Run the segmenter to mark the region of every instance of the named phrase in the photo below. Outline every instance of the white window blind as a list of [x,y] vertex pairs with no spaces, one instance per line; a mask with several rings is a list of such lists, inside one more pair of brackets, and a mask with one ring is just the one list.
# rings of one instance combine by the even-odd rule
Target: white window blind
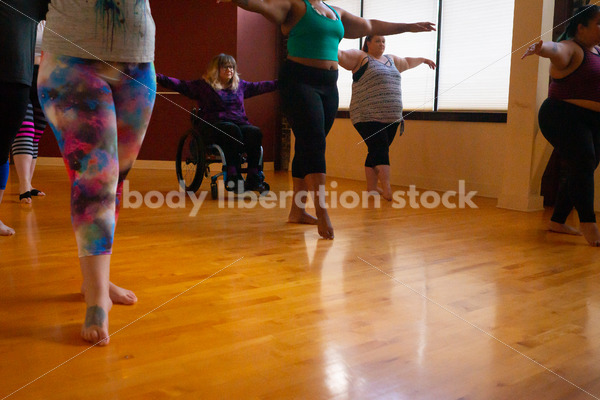
[[[514,5],[514,0],[333,0],[327,3],[341,8],[356,15],[361,15],[360,7],[363,2],[363,18],[406,23],[426,21],[435,22],[441,30],[441,41],[439,45],[437,33],[406,33],[386,37],[386,53],[404,57],[424,57],[436,61],[437,46],[441,51],[438,73],[438,111],[458,111],[475,110],[488,111],[507,110],[510,72]],[[434,111],[436,73],[423,64],[402,74],[403,103],[405,110]],[[347,109],[350,103],[352,78],[350,72],[340,69],[340,78],[338,85],[340,96],[340,109]],[[343,39],[340,49],[359,48],[359,41]],[[440,3],[442,8],[442,20],[438,21]]]
[[438,110],[507,110],[508,100],[514,5],[514,0],[480,0],[476,1],[456,0],[443,0],[441,30],[442,34],[438,94],[439,98]]
[[[436,22],[438,14],[438,0],[364,0],[364,18],[395,22],[409,23],[427,21]],[[421,65],[415,68],[402,73],[402,94],[404,108],[408,110],[433,111],[433,105],[435,78],[435,72],[425,65]],[[405,33],[397,35],[386,36],[386,53],[402,57],[424,57],[436,61],[436,51],[437,35],[434,31],[427,33]]]

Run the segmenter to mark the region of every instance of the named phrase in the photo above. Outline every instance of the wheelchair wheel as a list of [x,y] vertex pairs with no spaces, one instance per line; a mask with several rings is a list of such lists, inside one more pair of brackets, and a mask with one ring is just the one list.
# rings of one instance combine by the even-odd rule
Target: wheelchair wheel
[[176,172],[178,181],[185,190],[195,192],[200,188],[206,169],[206,156],[204,144],[200,136],[194,129],[189,129],[181,138],[178,145],[176,161]]

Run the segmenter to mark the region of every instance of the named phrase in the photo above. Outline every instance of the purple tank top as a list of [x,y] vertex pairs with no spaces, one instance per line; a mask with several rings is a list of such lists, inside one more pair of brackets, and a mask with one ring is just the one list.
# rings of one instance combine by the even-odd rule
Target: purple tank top
[[[561,100],[567,100],[576,99],[600,102],[600,55],[584,50],[584,58],[581,64],[577,69],[567,76],[561,79],[552,79],[549,88],[549,98]],[[600,48],[596,48],[600,53]]]

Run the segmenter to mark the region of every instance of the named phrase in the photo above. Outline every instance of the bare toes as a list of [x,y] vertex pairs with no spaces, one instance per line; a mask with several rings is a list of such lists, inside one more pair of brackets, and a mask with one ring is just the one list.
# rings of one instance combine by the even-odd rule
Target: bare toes
[[82,328],[81,335],[83,339],[94,344],[97,344],[101,346],[107,345],[109,341],[108,328],[108,316],[104,309],[97,305],[87,307],[84,324]]
[[109,288],[109,295],[112,302],[116,304],[127,305],[133,305],[138,301],[137,297],[133,291],[119,287],[111,282]]

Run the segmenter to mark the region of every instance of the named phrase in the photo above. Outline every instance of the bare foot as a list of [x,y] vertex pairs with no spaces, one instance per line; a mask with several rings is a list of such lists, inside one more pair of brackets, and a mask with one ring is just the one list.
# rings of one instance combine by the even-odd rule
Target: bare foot
[[100,346],[104,346],[108,344],[110,340],[108,330],[108,312],[110,309],[110,305],[105,306],[106,309],[98,305],[93,305],[87,307],[84,325],[82,326],[81,335],[83,339],[94,344],[98,344]]
[[549,228],[550,231],[557,233],[567,234],[572,235],[581,236],[582,234],[579,230],[566,224],[562,224],[554,221],[550,221]]
[[111,282],[109,284],[109,295],[112,302],[116,304],[128,305],[132,305],[136,303],[138,299],[137,298],[133,291],[119,287]]
[[600,232],[596,223],[580,223],[580,228],[583,235],[590,245],[594,247],[600,247]]
[[334,231],[330,220],[327,211],[323,210],[324,212],[319,216],[317,226],[318,224],[318,232],[320,236],[324,239],[330,240],[334,238]]
[[14,229],[10,228],[0,221],[0,236],[11,236],[15,234],[15,233]]
[[309,214],[305,211],[304,210],[300,211],[297,211],[291,210],[287,221],[291,223],[302,224],[317,225],[318,221],[317,218]]
[[371,193],[375,193],[381,195],[384,199],[388,201],[392,201],[392,197],[393,193],[392,192],[391,185],[387,185],[386,187],[382,188],[378,186],[376,189],[372,190],[366,190]]
[[[110,299],[113,304],[130,305],[135,304],[138,300],[136,296],[133,291],[126,289],[120,287],[109,281],[109,295]],[[85,297],[85,291],[82,285],[81,292]]]
[[393,193],[392,192],[391,185],[388,184],[381,189],[381,194],[384,199],[388,201],[392,201],[392,197]]

